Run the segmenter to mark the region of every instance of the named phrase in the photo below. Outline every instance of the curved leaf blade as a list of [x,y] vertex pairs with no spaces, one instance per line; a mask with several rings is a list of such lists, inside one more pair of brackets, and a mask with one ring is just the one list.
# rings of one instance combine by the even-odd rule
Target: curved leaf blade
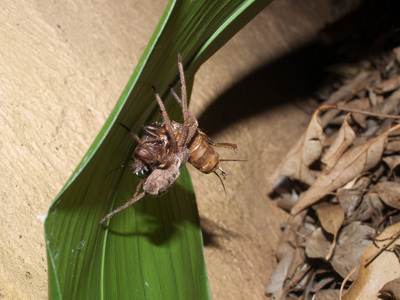
[[181,120],[180,108],[168,94],[168,83],[178,83],[177,54],[180,50],[184,59],[189,90],[193,82],[193,75],[203,62],[214,53],[265,6],[271,2],[270,0],[248,1],[200,1],[174,0],[169,3],[151,40],[119,100],[93,144],[65,186],[52,204],[45,222],[45,230],[49,267],[49,295],[50,299],[73,298],[86,299],[90,298],[189,299],[209,299],[210,295],[203,255],[201,234],[198,213],[190,178],[185,168],[175,185],[166,195],[156,198],[146,197],[134,205],[116,215],[104,228],[98,222],[105,214],[129,200],[139,179],[124,168],[107,175],[115,167],[128,164],[136,146],[119,123],[124,123],[138,134],[143,123],[160,120],[151,85],[156,86],[165,101],[171,119]]

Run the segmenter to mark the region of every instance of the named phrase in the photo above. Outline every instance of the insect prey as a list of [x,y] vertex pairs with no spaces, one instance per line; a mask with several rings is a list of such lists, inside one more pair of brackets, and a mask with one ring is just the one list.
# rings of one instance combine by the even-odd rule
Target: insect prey
[[188,111],[186,85],[181,55],[178,53],[178,66],[181,85],[181,96],[180,98],[171,86],[170,89],[171,93],[181,107],[183,116],[183,124],[174,121],[169,118],[163,102],[154,86],[153,90],[162,115],[162,123],[153,123],[143,125],[144,134],[141,139],[126,126],[121,124],[139,144],[134,153],[133,163],[129,166],[137,176],[140,172],[147,176],[141,179],[132,198],[122,206],[107,214],[100,222],[101,224],[117,213],[123,210],[142,198],[146,195],[158,196],[164,193],[173,185],[180,175],[180,169],[188,162],[205,174],[215,173],[223,183],[222,179],[216,171],[219,170],[223,179],[228,175],[219,165],[220,161],[228,161],[228,159],[220,159],[218,153],[214,151],[213,147],[221,147],[231,149],[237,152],[237,145],[229,143],[215,143],[203,132],[198,127],[198,120]]

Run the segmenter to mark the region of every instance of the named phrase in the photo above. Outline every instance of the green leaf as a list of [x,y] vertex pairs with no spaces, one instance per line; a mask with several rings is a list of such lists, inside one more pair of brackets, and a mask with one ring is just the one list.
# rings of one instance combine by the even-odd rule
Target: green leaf
[[156,86],[165,102],[170,117],[178,121],[182,118],[179,106],[168,93],[168,84],[178,85],[177,53],[181,52],[184,62],[189,91],[193,83],[194,75],[198,68],[240,29],[272,0],[244,1],[233,0],[217,1],[204,1],[175,0],[170,1],[146,49],[124,91],[101,131],[69,180],[51,205],[45,223],[45,233],[49,270],[49,299],[69,298],[81,299],[210,299],[210,294],[204,260],[198,213],[192,185],[187,170],[183,168],[180,177],[174,186],[165,195],[154,198],[148,196],[116,215],[104,227],[99,224],[100,219],[109,212],[131,199],[139,180],[128,168],[121,168],[109,173],[120,165],[128,165],[137,144],[118,123],[123,123],[140,135],[142,123],[161,120],[151,86]]

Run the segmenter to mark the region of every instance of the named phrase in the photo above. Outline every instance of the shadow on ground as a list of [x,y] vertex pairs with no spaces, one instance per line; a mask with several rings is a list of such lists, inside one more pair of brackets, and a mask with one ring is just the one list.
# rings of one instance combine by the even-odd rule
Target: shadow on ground
[[327,26],[319,35],[318,39],[299,49],[279,58],[272,62],[262,66],[236,83],[211,104],[198,119],[202,127],[207,129],[207,134],[211,136],[233,124],[252,117],[276,106],[313,96],[318,89],[327,81],[329,75],[324,71],[325,67],[336,63],[353,62],[365,59],[374,54],[400,43],[400,19],[398,15],[400,8],[400,1],[387,0],[383,1],[366,1],[357,10],[338,21]]

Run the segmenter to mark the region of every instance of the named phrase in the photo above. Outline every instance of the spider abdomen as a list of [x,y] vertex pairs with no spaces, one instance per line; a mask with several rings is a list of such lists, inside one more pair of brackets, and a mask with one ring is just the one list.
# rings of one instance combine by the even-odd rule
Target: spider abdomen
[[166,192],[175,182],[178,178],[180,174],[180,170],[187,162],[190,154],[188,149],[184,149],[176,155],[177,156],[164,167],[166,168],[158,168],[154,169],[147,179],[143,185],[143,189],[145,193],[155,196],[161,195]]

